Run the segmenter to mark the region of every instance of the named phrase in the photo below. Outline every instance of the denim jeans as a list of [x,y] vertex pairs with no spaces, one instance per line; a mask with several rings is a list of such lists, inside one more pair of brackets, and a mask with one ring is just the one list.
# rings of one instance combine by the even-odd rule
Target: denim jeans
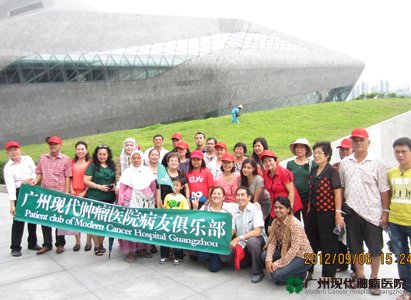
[[411,226],[405,226],[392,223],[389,223],[388,227],[388,231],[391,242],[393,247],[394,253],[399,261],[401,258],[403,263],[398,262],[398,271],[400,279],[405,280],[405,288],[407,292],[411,292],[411,264],[405,259],[399,255],[409,255],[410,251],[411,235]]
[[[307,265],[304,262],[306,261],[302,258],[298,257],[294,257],[289,264],[281,268],[278,268],[277,270],[270,274],[272,278],[276,284],[281,284],[286,283],[288,278],[293,278],[297,277],[303,280],[305,279],[306,273],[311,267],[311,264]],[[280,250],[279,252],[277,249],[273,256],[273,262],[281,258]],[[262,252],[262,258],[265,263],[267,252]]]
[[208,263],[208,267],[209,271],[213,272],[217,272],[221,269],[223,264],[221,260],[220,259],[218,254],[197,251],[197,256],[200,261],[207,261]]

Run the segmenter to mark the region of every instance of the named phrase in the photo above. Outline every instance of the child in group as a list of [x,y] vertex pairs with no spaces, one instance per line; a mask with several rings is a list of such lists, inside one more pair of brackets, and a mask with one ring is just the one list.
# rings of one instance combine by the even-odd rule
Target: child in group
[[[164,205],[162,205],[162,208],[169,209],[181,209],[188,210],[189,206],[187,201],[185,197],[181,194],[181,190],[183,186],[183,179],[179,177],[174,178],[172,182],[173,182],[175,188],[175,192],[167,194],[164,200]],[[182,249],[174,248],[174,260],[173,264],[177,265],[181,263],[183,259],[184,254]],[[169,255],[170,247],[162,246],[160,248],[160,264],[165,263]]]

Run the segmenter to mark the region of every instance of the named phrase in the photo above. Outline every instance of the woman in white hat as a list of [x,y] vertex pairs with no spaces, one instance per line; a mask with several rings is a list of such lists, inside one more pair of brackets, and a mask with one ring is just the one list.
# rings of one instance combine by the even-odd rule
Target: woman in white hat
[[289,145],[290,150],[296,157],[292,160],[288,161],[287,165],[287,169],[291,171],[294,175],[294,183],[298,192],[303,203],[303,207],[302,216],[305,224],[306,222],[305,217],[306,217],[308,208],[309,188],[309,177],[311,168],[310,159],[308,158],[312,156],[312,149],[308,140],[304,138],[299,138]]

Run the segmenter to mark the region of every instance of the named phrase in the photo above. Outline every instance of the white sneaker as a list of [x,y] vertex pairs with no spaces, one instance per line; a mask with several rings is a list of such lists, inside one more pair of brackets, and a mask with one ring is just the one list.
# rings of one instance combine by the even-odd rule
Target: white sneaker
[[165,258],[160,258],[160,259],[159,263],[162,264],[166,263],[167,259]]
[[181,260],[179,259],[174,259],[173,264],[175,265],[179,265],[181,262]]

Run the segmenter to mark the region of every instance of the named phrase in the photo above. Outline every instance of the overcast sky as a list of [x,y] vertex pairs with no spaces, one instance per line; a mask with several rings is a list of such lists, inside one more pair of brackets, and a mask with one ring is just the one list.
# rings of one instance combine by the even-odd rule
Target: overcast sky
[[254,22],[265,26],[347,54],[365,62],[366,67],[360,80],[364,79],[372,84],[378,80],[389,80],[391,89],[407,85],[411,87],[411,0],[392,0],[388,1],[378,0],[256,0],[117,0],[81,0],[89,5],[107,11],[128,13],[206,17],[238,18]]

